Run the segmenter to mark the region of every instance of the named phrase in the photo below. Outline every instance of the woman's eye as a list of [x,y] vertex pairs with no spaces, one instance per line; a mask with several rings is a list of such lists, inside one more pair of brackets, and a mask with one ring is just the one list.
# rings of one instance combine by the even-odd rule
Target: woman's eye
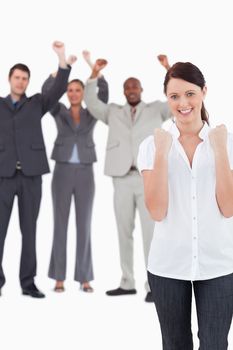
[[177,95],[171,95],[170,98],[174,100],[178,99],[177,98]]
[[194,95],[194,93],[192,92],[190,92],[186,94],[188,95],[186,96],[190,97]]

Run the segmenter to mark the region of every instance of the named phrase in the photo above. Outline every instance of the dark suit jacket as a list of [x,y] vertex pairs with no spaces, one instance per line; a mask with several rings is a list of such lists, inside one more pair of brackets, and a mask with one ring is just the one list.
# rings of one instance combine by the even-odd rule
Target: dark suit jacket
[[23,173],[28,176],[40,175],[49,172],[49,167],[46,154],[41,125],[41,117],[56,103],[66,90],[68,77],[70,72],[70,68],[64,69],[59,68],[58,73],[53,85],[52,89],[41,94],[39,93],[29,97],[24,94],[15,110],[10,95],[5,98],[0,98],[0,177],[10,177],[14,174],[16,166],[16,162],[20,161]]
[[[97,160],[96,156],[95,145],[93,139],[93,132],[96,120],[87,109],[81,107],[80,116],[80,123],[78,127],[74,124],[69,108],[68,110],[62,103],[58,103],[51,109],[50,113],[54,116],[58,132],[54,145],[51,158],[59,162],[68,162],[71,156],[74,144],[77,144],[80,161],[81,163],[88,164],[95,162]],[[108,85],[105,79],[102,76],[98,81],[97,85],[99,89],[98,96],[103,102],[107,103],[108,99]],[[53,85],[54,79],[51,75],[45,82],[42,88],[42,91],[48,91]]]

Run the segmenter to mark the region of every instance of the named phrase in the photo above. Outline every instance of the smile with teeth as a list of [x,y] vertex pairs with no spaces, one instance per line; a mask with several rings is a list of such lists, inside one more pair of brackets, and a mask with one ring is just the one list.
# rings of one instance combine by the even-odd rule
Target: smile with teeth
[[188,108],[190,109],[182,109],[178,111],[183,115],[187,115],[191,113],[192,112],[192,108]]

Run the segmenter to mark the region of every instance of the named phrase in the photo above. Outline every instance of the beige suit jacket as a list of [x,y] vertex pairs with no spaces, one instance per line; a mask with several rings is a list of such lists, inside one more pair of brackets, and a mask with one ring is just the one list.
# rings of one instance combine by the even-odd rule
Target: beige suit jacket
[[141,101],[136,107],[136,113],[134,122],[132,122],[130,110],[130,105],[127,103],[123,106],[111,103],[110,104],[106,104],[99,100],[97,96],[97,79],[89,79],[86,84],[84,98],[88,109],[94,117],[102,121],[109,126],[108,141],[107,139],[105,166],[105,174],[111,176],[123,176],[127,174],[131,166],[136,164],[139,145],[145,138],[153,133],[155,128],[161,127],[163,122],[172,116],[166,102],[157,101],[147,104]]

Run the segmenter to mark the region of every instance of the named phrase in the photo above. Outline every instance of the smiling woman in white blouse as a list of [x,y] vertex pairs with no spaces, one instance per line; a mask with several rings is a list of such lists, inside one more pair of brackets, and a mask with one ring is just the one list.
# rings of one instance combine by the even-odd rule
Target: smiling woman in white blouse
[[195,297],[199,332],[200,350],[226,350],[228,345],[228,338],[233,312],[233,235],[226,220],[233,215],[233,135],[228,133],[224,124],[212,129],[209,126],[208,117],[203,101],[207,91],[204,78],[200,70],[193,64],[178,62],[170,68],[165,77],[164,90],[175,121],[170,130],[156,129],[153,136],[149,136],[139,145],[138,166],[143,177],[146,206],[155,222],[155,231],[150,250],[148,266],[148,277],[161,328],[163,345],[163,350],[193,350],[191,323],[192,288]]

